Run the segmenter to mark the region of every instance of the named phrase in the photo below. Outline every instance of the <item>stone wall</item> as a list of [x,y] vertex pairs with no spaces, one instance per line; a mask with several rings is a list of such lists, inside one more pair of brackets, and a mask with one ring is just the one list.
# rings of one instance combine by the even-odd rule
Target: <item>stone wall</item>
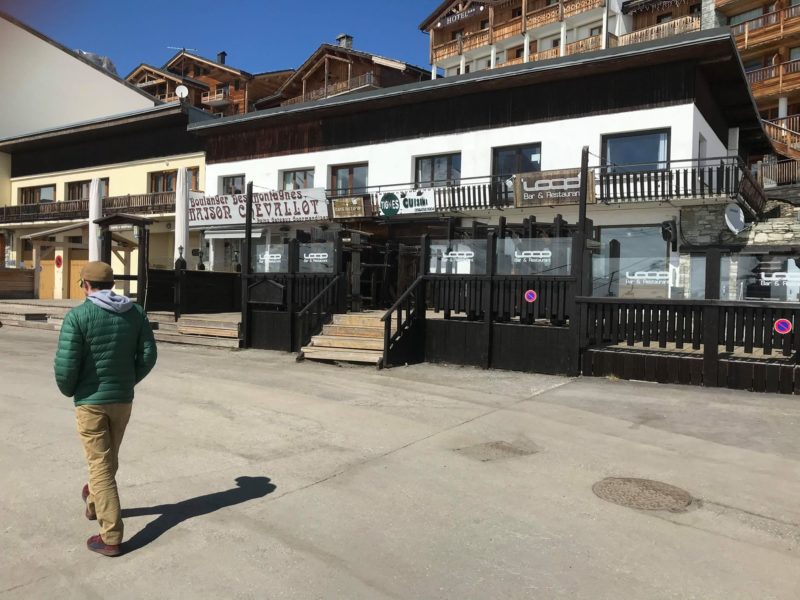
[[725,24],[726,19],[716,11],[715,0],[702,0],[701,13],[701,29],[711,29]]
[[681,209],[681,223],[682,243],[700,246],[732,245],[779,246],[794,245],[800,247],[800,206],[793,206],[784,202],[768,201],[766,213],[775,210],[779,215],[755,224],[749,229],[737,235],[730,232],[725,225],[724,213],[725,205],[686,207]]

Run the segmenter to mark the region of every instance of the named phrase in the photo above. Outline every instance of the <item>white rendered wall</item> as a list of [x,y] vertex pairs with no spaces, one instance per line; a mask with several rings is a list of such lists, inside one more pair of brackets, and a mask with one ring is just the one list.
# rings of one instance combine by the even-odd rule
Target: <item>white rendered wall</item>
[[31,33],[0,17],[0,86],[2,90],[2,109],[0,113],[0,139],[109,115],[128,112],[154,106],[154,101],[132,89],[119,80],[107,75]]
[[315,187],[331,188],[330,166],[354,163],[368,163],[368,185],[389,187],[414,182],[415,157],[461,152],[462,178],[481,177],[491,175],[492,148],[537,142],[541,143],[542,170],[579,167],[582,146],[588,145],[591,153],[590,164],[600,165],[602,135],[642,130],[670,128],[670,160],[696,158],[698,133],[702,132],[707,141],[708,157],[725,155],[725,146],[712,131],[693,103],[682,105],[493,129],[324,151],[206,165],[205,191],[209,194],[217,194],[222,176],[242,175],[257,186],[270,189],[278,189],[282,171],[313,168],[315,172]]

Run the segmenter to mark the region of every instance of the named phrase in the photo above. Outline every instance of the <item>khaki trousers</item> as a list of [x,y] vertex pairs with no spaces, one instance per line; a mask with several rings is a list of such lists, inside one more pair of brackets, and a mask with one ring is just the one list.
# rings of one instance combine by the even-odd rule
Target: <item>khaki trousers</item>
[[107,545],[116,545],[121,543],[124,531],[119,498],[115,478],[118,467],[118,455],[123,436],[131,414],[132,403],[113,403],[94,405],[81,405],[76,407],[77,428],[88,464],[89,476],[89,495],[87,499],[89,510],[96,513],[102,539]]

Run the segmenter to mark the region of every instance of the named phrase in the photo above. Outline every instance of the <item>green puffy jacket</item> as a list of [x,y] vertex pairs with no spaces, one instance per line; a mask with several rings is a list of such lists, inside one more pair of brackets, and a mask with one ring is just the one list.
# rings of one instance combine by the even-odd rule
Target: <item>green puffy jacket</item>
[[55,376],[58,387],[65,396],[74,397],[75,405],[131,402],[134,397],[134,386],[150,372],[157,360],[157,350],[151,326],[141,307],[134,304],[131,309],[121,313],[111,312],[97,306],[87,299],[84,303],[73,309],[66,315],[61,330],[55,360]]

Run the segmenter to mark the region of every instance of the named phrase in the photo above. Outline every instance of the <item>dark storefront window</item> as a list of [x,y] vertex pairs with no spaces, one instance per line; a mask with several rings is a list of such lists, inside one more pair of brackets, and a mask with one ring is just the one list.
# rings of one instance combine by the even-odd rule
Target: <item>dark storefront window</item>
[[[85,181],[71,182],[67,184],[67,200],[80,200],[89,199],[90,195],[90,190],[91,180],[83,180]],[[100,197],[104,198],[108,196],[109,186],[109,178],[102,178],[100,181]]]
[[602,164],[607,167],[610,172],[646,171],[667,168],[669,156],[669,130],[664,130],[605,135],[602,139]]
[[493,149],[492,173],[494,176],[505,177],[520,173],[536,172],[541,170],[541,143],[532,143],[523,145],[498,148]]
[[244,193],[245,187],[245,175],[237,175],[233,176],[222,177],[222,195],[227,195],[240,194]]
[[365,194],[368,183],[368,164],[353,164],[332,167],[331,172],[335,195],[340,195]]
[[461,172],[461,153],[454,153],[452,154],[416,158],[415,181],[416,187],[425,188],[444,186],[454,186],[460,184]]
[[304,169],[298,170],[284,171],[282,179],[282,190],[288,190],[305,189],[314,187],[314,169]]

